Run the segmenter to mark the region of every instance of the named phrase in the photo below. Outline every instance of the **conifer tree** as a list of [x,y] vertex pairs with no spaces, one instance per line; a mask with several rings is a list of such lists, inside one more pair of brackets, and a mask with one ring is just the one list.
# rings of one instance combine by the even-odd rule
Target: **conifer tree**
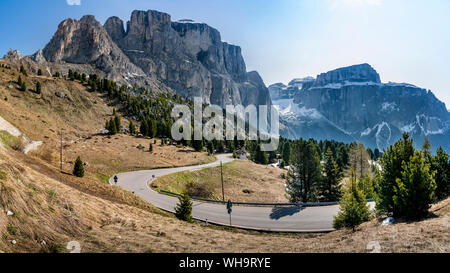
[[41,94],[42,90],[41,83],[39,82],[37,82],[36,87],[36,92],[37,94]]
[[201,140],[193,140],[193,146],[194,150],[198,152],[202,151],[204,144],[203,139]]
[[366,200],[366,196],[364,195],[363,191],[359,189],[358,184],[356,178],[356,174],[352,168],[350,171],[350,180],[348,184],[344,190],[344,194],[340,204],[340,210],[338,214],[334,219],[333,225],[335,229],[348,228],[352,228],[354,232],[356,227],[357,226],[370,219],[370,210]]
[[113,123],[114,121],[118,134],[121,130],[121,120],[120,116],[116,115],[114,116],[114,120]]
[[44,75],[43,74],[41,69],[38,69],[37,75],[40,76]]
[[70,80],[74,80],[74,74],[72,70],[70,68],[68,72],[68,77]]
[[140,132],[144,137],[147,136],[148,136],[148,130],[149,132],[148,124],[145,118],[141,123],[140,128]]
[[23,81],[20,75],[19,76],[17,82],[20,87],[22,86]]
[[23,80],[20,88],[21,91],[26,91],[27,89],[27,88],[26,84]]
[[135,135],[136,133],[136,127],[133,121],[130,121],[129,126],[129,131],[131,135]]
[[77,157],[76,161],[75,162],[73,173],[76,177],[80,177],[80,178],[84,177],[84,167],[83,162],[82,162],[80,157]]
[[214,149],[215,151],[214,145],[212,141],[208,141],[207,146],[207,150],[209,155],[213,155],[214,153]]
[[393,145],[386,149],[381,158],[380,162],[382,169],[380,173],[380,178],[376,186],[377,196],[378,198],[376,206],[377,209],[380,213],[391,214],[395,217],[400,216],[399,212],[394,203],[393,197],[398,186],[397,183],[397,179],[402,179],[402,174],[403,162],[409,162],[410,158],[414,155],[415,150],[413,146],[413,142],[407,133],[404,133],[402,139],[398,141]]
[[148,119],[149,125],[148,124],[149,132],[149,137],[153,138],[156,137],[158,132],[157,131],[157,124],[155,120],[151,119],[149,121]]
[[435,178],[436,186],[436,199],[441,200],[450,196],[450,168],[449,155],[444,151],[441,146],[436,152],[436,154],[433,158],[432,163],[432,170],[436,172]]
[[175,211],[175,215],[178,219],[189,222],[192,222],[192,202],[187,192],[184,192],[181,196],[177,197],[179,198],[179,202],[176,206]]
[[409,161],[405,161],[402,165],[402,177],[396,179],[397,185],[394,189],[395,192],[393,197],[394,205],[397,211],[398,215],[411,219],[420,219],[426,217],[428,214],[428,210],[434,200],[434,193],[436,186],[432,173],[430,173],[430,167],[427,161],[419,151],[416,151]]
[[319,190],[320,201],[327,202],[338,201],[341,197],[341,187],[340,182],[342,178],[342,174],[340,168],[336,163],[334,159],[333,154],[329,147],[325,155],[324,175],[322,178]]
[[321,172],[320,159],[315,144],[311,141],[307,141],[300,139],[295,141],[292,145],[290,153],[290,168],[287,175],[286,188],[287,194],[291,202],[295,203],[300,202],[306,202],[315,201],[316,198],[315,193],[321,178]]
[[28,76],[27,73],[27,72],[22,64],[20,67],[20,74],[21,72],[24,76]]

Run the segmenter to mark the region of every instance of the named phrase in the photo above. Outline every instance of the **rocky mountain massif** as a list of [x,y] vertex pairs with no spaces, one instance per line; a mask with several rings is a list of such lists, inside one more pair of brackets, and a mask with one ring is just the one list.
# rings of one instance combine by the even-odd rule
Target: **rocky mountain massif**
[[[57,71],[66,74],[69,69],[74,69],[79,72],[90,73],[99,73],[103,77],[130,85],[145,86],[156,91],[175,92],[187,98],[201,96],[205,103],[217,104],[223,106],[227,104],[260,105],[271,105],[270,95],[263,81],[257,72],[247,72],[240,47],[222,42],[220,32],[206,24],[185,20],[172,23],[170,15],[156,11],[134,11],[125,28],[122,20],[116,17],[109,18],[103,26],[92,16],[86,15],[79,20],[69,19],[62,22],[51,40],[44,49],[27,58],[31,61],[47,67],[47,72],[52,74]],[[4,57],[18,58],[13,51]]]
[[398,140],[403,132],[407,132],[414,138],[416,146],[420,146],[425,136],[429,137],[434,149],[441,145],[450,152],[450,114],[446,108],[444,103],[438,100],[431,91],[420,88],[410,84],[388,83],[382,83],[379,75],[369,64],[362,64],[334,70],[320,75],[316,79],[310,78],[293,80],[288,86],[279,83],[269,86],[274,105],[279,109],[282,120],[282,135],[291,138],[298,138],[333,139],[346,142],[361,141],[369,147],[383,149]]

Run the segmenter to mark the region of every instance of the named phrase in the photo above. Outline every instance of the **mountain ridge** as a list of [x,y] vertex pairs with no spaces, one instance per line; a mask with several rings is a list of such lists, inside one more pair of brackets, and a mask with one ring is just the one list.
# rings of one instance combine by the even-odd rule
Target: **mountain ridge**
[[337,69],[319,75],[314,81],[304,82],[300,88],[290,85],[284,87],[279,84],[269,86],[274,105],[278,105],[282,117],[282,135],[289,138],[296,138],[300,137],[322,139],[330,138],[345,142],[362,141],[367,147],[384,149],[400,138],[403,132],[408,132],[415,140],[416,146],[420,146],[427,135],[435,148],[443,146],[446,150],[450,150],[450,115],[443,102],[439,101],[431,91],[406,83],[381,83],[379,74],[368,64],[362,64]]
[[[169,14],[153,10],[143,11],[135,10],[126,24],[117,16],[109,17],[103,26],[91,15],[85,15],[79,20],[67,19],[60,23],[55,34],[43,50],[35,53],[30,59],[41,64],[55,63],[67,70],[69,64],[88,65],[97,69],[113,80],[131,85],[139,85],[177,93],[187,98],[202,97],[205,103],[223,106],[228,104],[259,105],[271,105],[270,95],[261,77],[254,71],[247,72],[240,47],[221,41],[220,32],[207,24],[191,22],[186,20],[173,22]],[[50,70],[52,74],[54,69],[50,64]]]

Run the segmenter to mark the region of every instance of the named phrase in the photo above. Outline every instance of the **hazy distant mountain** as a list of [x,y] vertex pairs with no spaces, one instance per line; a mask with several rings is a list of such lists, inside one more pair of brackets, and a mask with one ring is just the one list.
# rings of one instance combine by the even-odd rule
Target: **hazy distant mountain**
[[287,86],[277,84],[269,87],[273,100],[273,104],[277,106],[282,118],[282,135],[291,138],[299,138],[334,139],[347,142],[354,141],[361,141],[369,147],[383,149],[398,140],[403,132],[408,132],[415,140],[416,146],[420,146],[427,135],[435,148],[442,145],[448,152],[450,148],[450,114],[443,103],[436,98],[432,92],[410,84],[388,83],[381,83],[379,74],[368,64],[362,64],[334,70],[320,75],[314,80],[300,80],[301,89],[295,86],[296,81],[292,82]]

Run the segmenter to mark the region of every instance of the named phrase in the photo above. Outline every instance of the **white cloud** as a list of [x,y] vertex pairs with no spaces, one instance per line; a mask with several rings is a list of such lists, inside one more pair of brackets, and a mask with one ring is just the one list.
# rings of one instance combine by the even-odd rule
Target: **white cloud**
[[76,5],[81,5],[81,0],[66,0],[67,4],[71,6]]

